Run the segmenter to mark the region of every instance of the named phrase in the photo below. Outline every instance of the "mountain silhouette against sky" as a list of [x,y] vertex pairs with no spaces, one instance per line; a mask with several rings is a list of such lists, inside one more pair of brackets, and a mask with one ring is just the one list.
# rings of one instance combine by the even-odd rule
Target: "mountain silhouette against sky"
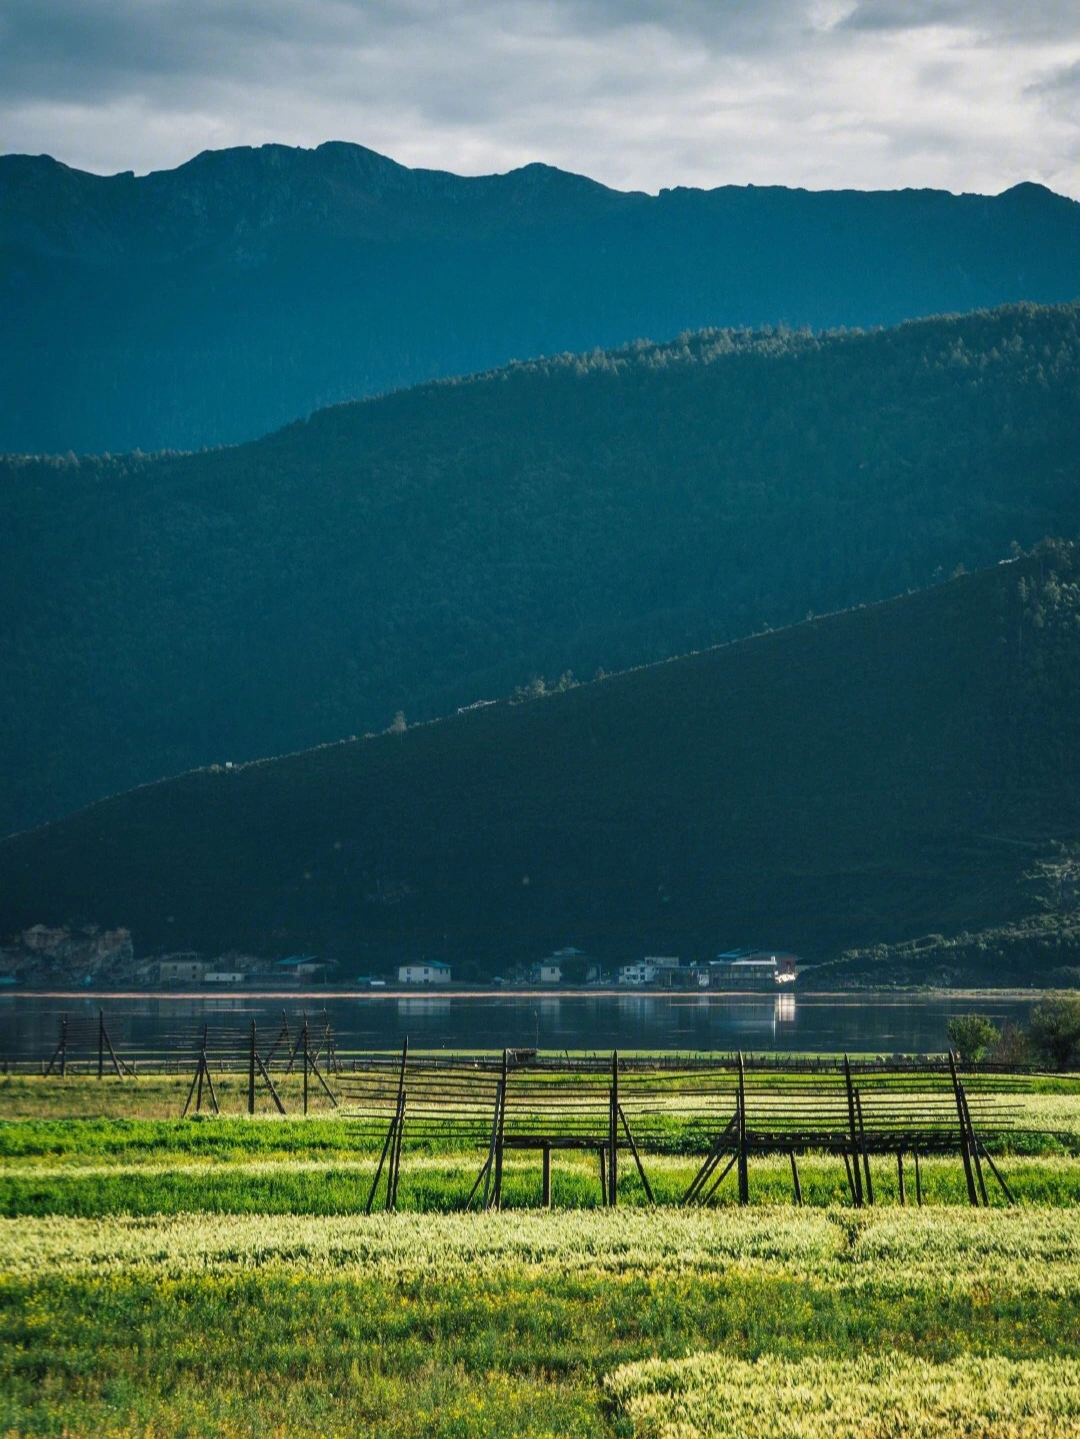
[[0,450],[28,453],[200,447],[251,439],[327,404],[533,357],[671,337],[707,326],[865,327],[1019,301],[1068,302],[1080,295],[1080,204],[1029,183],[992,197],[931,191],[817,192],[753,186],[627,194],[541,164],[475,179],[405,167],[360,146],[330,142],[311,151],[276,145],[204,153],[173,171],[103,177],[73,170],[47,157],[0,156]]

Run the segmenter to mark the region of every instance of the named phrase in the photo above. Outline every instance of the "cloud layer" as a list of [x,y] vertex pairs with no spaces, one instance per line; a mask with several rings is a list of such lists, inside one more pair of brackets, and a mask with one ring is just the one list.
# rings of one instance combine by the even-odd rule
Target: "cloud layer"
[[1080,198],[1080,0],[625,0],[0,0],[0,151],[48,152],[70,164],[102,172],[167,168],[206,148],[277,141],[306,146],[337,138],[361,142],[406,163],[476,174],[540,159],[623,187],[653,190],[673,184],[780,183],[816,188],[929,186],[993,193],[1026,178]]

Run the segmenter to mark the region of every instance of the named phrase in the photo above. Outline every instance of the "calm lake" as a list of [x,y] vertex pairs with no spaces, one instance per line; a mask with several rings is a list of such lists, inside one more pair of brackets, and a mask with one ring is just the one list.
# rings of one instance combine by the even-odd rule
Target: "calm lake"
[[103,1010],[108,1034],[116,1050],[131,1059],[191,1050],[204,1025],[221,1039],[247,1029],[253,1018],[268,1047],[286,1022],[294,1036],[306,1012],[313,1030],[331,1023],[339,1053],[397,1048],[407,1036],[412,1048],[466,1050],[533,1046],[546,1050],[762,1051],[939,1052],[947,1046],[946,1025],[951,1014],[978,1011],[999,1022],[1025,1020],[1035,999],[1016,996],[882,993],[853,996],[784,993],[763,995],[683,994],[503,994],[483,996],[307,993],[301,994],[167,997],[150,996],[0,996],[0,1063],[37,1064],[53,1055],[62,1015],[67,1017],[70,1059],[96,1058],[98,1013]]

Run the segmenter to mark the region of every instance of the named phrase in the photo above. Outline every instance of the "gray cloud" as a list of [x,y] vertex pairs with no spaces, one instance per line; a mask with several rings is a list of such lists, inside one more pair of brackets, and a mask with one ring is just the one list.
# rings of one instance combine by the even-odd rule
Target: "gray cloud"
[[995,0],[860,0],[842,23],[847,29],[873,31],[918,30],[932,28],[951,28],[968,29],[987,39],[1029,43],[1036,40],[1065,42],[1080,37],[1080,7],[1071,0]]
[[1080,63],[1080,1],[985,0],[442,0],[0,0],[0,149],[50,152],[69,163],[103,171],[168,167],[204,148],[272,140],[312,146],[327,138],[355,139],[404,161],[475,173],[542,159],[627,187],[745,182],[882,187],[919,184],[994,191],[1028,177],[1080,196],[1077,119],[1067,78]]
[[1080,60],[1069,65],[1056,68],[1031,84],[1028,88],[1029,92],[1038,95],[1080,100]]

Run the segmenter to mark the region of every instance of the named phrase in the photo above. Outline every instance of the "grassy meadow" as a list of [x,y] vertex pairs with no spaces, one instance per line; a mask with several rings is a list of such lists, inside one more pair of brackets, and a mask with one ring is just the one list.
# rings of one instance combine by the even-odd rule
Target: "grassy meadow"
[[242,1117],[242,1077],[225,1080],[222,1117],[179,1120],[187,1081],[162,1075],[124,1082],[6,1076],[0,1092],[0,1436],[347,1435],[413,1436],[723,1436],[972,1435],[1032,1439],[1080,1432],[1080,1101],[1052,1085],[1021,1097],[1027,1120],[1056,1130],[1057,1137],[1001,1157],[1017,1208],[990,1184],[991,1209],[970,1210],[958,1160],[924,1160],[924,1207],[899,1207],[894,1164],[874,1160],[875,1208],[852,1209],[842,1165],[822,1156],[800,1160],[804,1206],[793,1205],[788,1160],[751,1160],[751,1208],[739,1210],[732,1176],[708,1210],[676,1206],[697,1165],[693,1155],[645,1159],[661,1207],[652,1210],[627,1162],[617,1211],[603,1210],[594,1162],[558,1155],[553,1166],[553,1213],[539,1212],[539,1159],[507,1155],[503,1213],[460,1213],[483,1156],[405,1142],[398,1214],[362,1213],[379,1152],[323,1099],[307,1118]]

